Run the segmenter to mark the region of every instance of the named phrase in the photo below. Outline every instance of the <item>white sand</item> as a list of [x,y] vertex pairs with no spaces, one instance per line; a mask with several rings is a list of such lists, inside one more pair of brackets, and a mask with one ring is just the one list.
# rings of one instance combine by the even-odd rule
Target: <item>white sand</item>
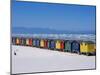
[[[22,73],[37,72],[53,71],[67,70],[86,69],[94,69],[95,67],[95,56],[88,56],[75,54],[71,53],[63,52],[54,51],[46,49],[43,49],[31,47],[19,46],[14,46],[13,44],[12,49],[12,71],[13,75],[15,73]],[[14,55],[14,50],[16,51],[17,55]]]

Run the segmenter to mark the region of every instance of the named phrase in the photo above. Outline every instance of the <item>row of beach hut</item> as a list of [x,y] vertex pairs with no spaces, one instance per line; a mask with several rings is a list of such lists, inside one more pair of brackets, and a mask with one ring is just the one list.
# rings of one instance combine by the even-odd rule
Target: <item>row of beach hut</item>
[[15,45],[29,46],[33,47],[42,48],[53,50],[61,51],[64,52],[68,52],[81,54],[90,55],[95,55],[96,54],[96,50],[95,43],[91,41],[76,40],[70,40],[56,39],[50,39],[36,38],[32,38],[18,37],[12,37],[12,44]]

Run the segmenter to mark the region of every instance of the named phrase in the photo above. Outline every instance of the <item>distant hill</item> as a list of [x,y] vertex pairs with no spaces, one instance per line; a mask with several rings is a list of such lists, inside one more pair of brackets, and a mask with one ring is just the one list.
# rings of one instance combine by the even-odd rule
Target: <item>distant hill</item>
[[35,34],[33,33],[38,34],[95,34],[95,31],[91,32],[92,31],[73,31],[61,30],[57,30],[46,28],[32,28],[18,27],[12,27],[12,33],[17,34]]

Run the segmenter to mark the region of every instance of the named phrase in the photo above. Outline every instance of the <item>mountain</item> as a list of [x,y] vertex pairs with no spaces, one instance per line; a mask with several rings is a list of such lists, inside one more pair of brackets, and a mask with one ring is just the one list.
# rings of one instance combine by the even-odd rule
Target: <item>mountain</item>
[[62,30],[58,30],[47,28],[33,28],[19,27],[12,27],[12,33],[17,34],[35,34],[33,33],[38,34],[95,34],[95,31],[74,31]]

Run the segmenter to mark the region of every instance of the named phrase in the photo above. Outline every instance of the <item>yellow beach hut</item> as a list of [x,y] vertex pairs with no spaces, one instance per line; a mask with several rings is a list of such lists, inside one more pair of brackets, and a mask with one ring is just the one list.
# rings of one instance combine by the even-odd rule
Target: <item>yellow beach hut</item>
[[80,53],[83,53],[87,55],[94,54],[95,54],[96,50],[95,51],[95,46],[94,42],[90,41],[82,41],[80,44]]
[[42,38],[40,41],[40,47],[43,48],[45,44],[45,42]]
[[60,40],[56,40],[56,46],[55,44],[56,49],[61,49]]

